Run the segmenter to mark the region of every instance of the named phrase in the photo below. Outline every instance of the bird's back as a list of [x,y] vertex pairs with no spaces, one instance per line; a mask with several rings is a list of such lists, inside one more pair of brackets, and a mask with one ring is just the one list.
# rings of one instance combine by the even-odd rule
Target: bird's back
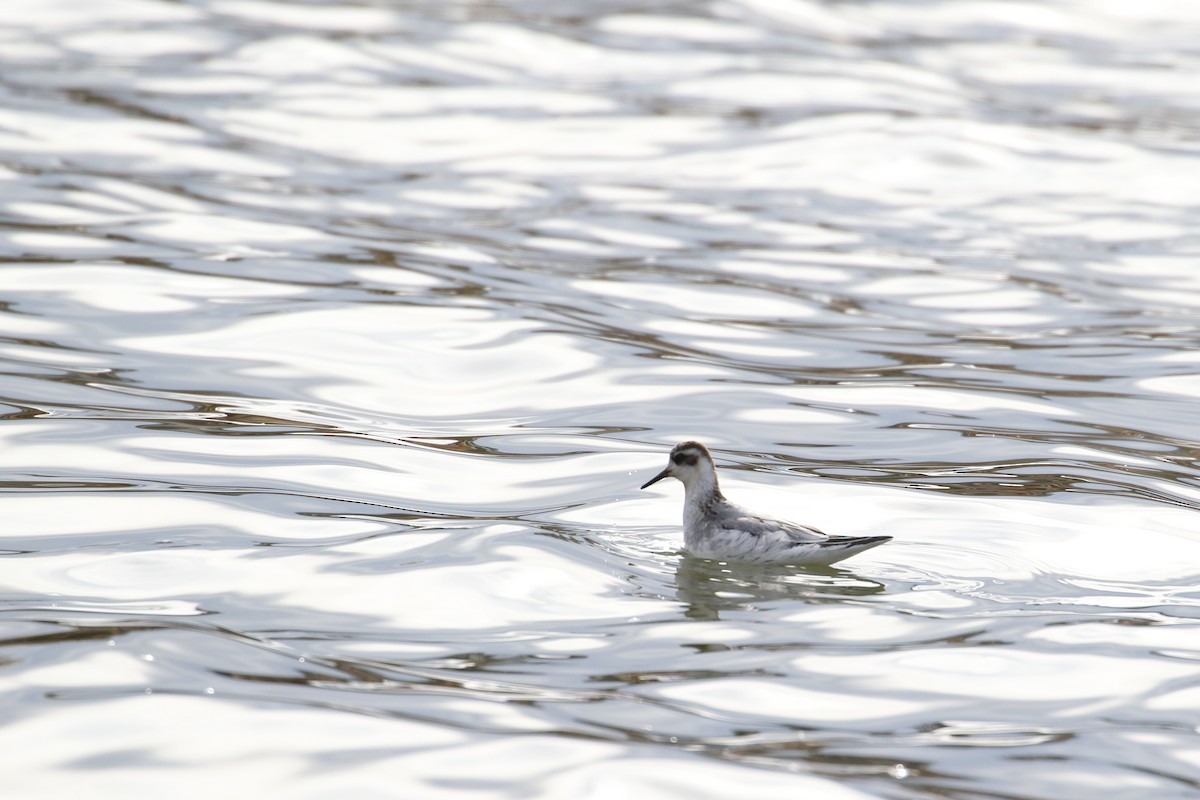
[[697,507],[694,512],[685,516],[684,534],[686,548],[697,555],[708,558],[827,565],[891,540],[890,536],[860,537],[832,537],[815,528],[755,514],[722,498]]

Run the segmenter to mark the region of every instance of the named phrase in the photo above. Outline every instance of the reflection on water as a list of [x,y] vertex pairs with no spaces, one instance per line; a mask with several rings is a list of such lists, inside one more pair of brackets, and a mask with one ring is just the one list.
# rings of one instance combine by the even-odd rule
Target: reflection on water
[[840,603],[851,598],[884,592],[884,583],[858,577],[854,573],[840,567],[821,567],[801,568],[783,565],[756,565],[719,562],[684,555],[680,561],[676,575],[677,597],[684,605],[684,616],[698,620],[717,620],[722,611],[759,611],[764,604],[799,602],[813,603],[826,602]]
[[[102,794],[238,794],[573,797],[582,795],[931,798],[1194,797],[1200,788],[1198,664],[1197,298],[1195,46],[1200,12],[1183,4],[730,2],[708,6],[510,2],[299,5],[284,1],[12,0],[0,7],[0,216],[0,515],[1,682],[12,699],[0,746],[22,769],[9,776],[15,797],[57,796],[83,782]],[[682,556],[677,503],[635,489],[673,442],[709,441],[732,490],[751,507],[844,535],[894,535],[893,543],[831,570],[731,565]]]

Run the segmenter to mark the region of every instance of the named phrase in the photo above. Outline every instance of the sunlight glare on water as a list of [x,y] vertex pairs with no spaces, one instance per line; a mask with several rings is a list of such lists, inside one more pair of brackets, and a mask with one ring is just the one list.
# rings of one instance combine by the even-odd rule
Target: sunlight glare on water
[[[1200,9],[1179,3],[747,0],[699,4],[494,2],[300,3],[289,0],[10,0],[0,7],[0,258],[1,686],[12,701],[0,738],[13,797],[281,795],[292,797],[782,797],[1008,800],[1188,798],[1200,788],[1200,529],[1197,179]],[[712,562],[681,553],[679,484],[636,489],[663,468],[671,445],[694,437],[712,447],[727,494],[750,508],[845,535],[892,535],[894,541],[827,569]]]

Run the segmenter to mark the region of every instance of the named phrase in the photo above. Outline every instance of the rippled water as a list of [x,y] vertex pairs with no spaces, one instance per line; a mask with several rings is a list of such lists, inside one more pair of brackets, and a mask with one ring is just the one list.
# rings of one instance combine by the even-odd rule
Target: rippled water
[[[1166,0],[804,2],[784,0],[308,4],[265,0],[8,0],[0,6],[1,351],[2,678],[9,709],[0,734],[8,791],[29,798],[87,786],[90,797],[593,797],[1170,798],[1200,795],[1200,468],[1196,463],[1200,421],[1200,179],[1200,7]],[[896,541],[828,570],[731,566],[680,555],[678,484],[637,492],[678,439],[708,441],[735,500],[841,534],[892,534]]]

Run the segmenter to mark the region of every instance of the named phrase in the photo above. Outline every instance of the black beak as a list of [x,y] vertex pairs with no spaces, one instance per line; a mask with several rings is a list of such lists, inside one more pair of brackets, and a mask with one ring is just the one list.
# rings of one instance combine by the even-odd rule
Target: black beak
[[671,469],[669,465],[668,467],[639,488],[644,489],[665,478],[670,476]]

